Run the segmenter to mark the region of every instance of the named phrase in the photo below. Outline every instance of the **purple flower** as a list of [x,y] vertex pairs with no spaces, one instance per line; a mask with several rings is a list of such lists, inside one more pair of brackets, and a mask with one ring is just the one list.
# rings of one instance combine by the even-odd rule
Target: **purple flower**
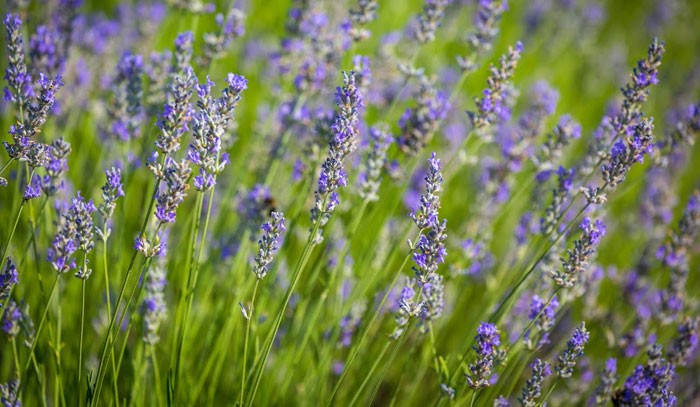
[[626,380],[622,388],[615,392],[612,400],[615,405],[626,406],[675,406],[676,402],[676,398],[670,387],[675,374],[675,368],[673,364],[669,363],[661,357],[662,353],[661,345],[654,345],[647,353],[649,359],[646,365],[638,365]]
[[588,341],[590,336],[585,327],[585,323],[581,323],[575,330],[571,338],[567,341],[567,345],[563,352],[559,355],[557,364],[555,370],[558,376],[562,378],[570,378],[577,361],[584,356],[584,348]]
[[149,270],[145,284],[145,297],[142,304],[141,310],[143,317],[144,328],[143,329],[143,341],[152,346],[156,345],[160,339],[158,332],[162,323],[167,317],[167,306],[165,296],[165,289],[167,285],[167,276],[164,259],[160,258],[155,261],[155,265]]
[[23,195],[23,199],[27,201],[38,197],[41,195],[42,188],[41,190],[41,176],[34,174],[30,183],[26,187]]
[[416,40],[422,44],[433,41],[435,38],[435,32],[440,25],[446,8],[452,0],[427,0],[423,8],[423,14],[419,15],[418,20],[418,27],[414,34]]
[[258,279],[262,279],[266,275],[273,260],[274,254],[277,250],[279,246],[279,241],[282,233],[286,231],[285,223],[285,219],[282,213],[278,212],[272,212],[270,221],[262,225],[263,233],[258,243],[259,245],[258,253],[255,259],[254,272]]
[[12,260],[8,257],[4,268],[0,274],[0,300],[4,300],[9,297],[13,287],[19,282],[17,270],[16,266]]
[[400,132],[397,138],[397,145],[400,147],[401,151],[413,156],[417,155],[432,139],[434,135],[439,129],[446,116],[450,108],[450,105],[446,95],[436,89],[434,83],[426,77],[422,77],[419,90],[416,96],[417,106],[406,110],[404,114],[399,121]]
[[575,241],[573,249],[567,250],[568,258],[561,260],[562,266],[562,270],[558,270],[551,273],[551,275],[557,285],[568,288],[573,287],[579,280],[582,274],[587,268],[590,260],[595,252],[595,248],[606,233],[606,228],[603,222],[599,220],[593,222],[588,218],[584,218],[579,227],[583,232],[581,238]]
[[522,406],[529,407],[535,407],[541,395],[542,385],[545,378],[552,375],[551,366],[548,362],[543,361],[538,358],[531,364],[532,373],[532,377],[526,381],[525,386],[522,391],[521,397],[518,400]]
[[505,351],[498,349],[501,344],[500,337],[500,332],[494,323],[482,322],[477,330],[477,334],[473,348],[476,353],[476,358],[475,362],[469,365],[469,373],[466,374],[467,382],[470,388],[475,389],[491,386],[490,380],[493,374],[493,368],[505,358]]
[[428,161],[429,165],[425,178],[425,189],[420,198],[420,206],[417,212],[415,210],[410,213],[411,218],[419,229],[423,230],[440,226],[438,212],[440,208],[440,201],[439,194],[441,190],[443,179],[441,171],[440,161],[433,152],[431,157]]

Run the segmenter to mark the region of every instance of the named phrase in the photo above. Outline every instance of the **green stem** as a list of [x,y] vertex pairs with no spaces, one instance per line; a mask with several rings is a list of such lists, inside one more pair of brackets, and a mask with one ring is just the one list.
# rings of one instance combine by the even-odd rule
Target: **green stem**
[[[86,279],[81,279],[82,292],[81,313],[80,333],[79,348],[78,376],[77,388],[80,389],[82,384],[82,362],[83,348],[84,330],[85,308]],[[79,403],[83,391],[78,390]]]
[[359,388],[356,391],[354,395],[349,404],[350,407],[354,405],[358,399],[361,394],[364,387],[368,384],[369,380],[383,358],[383,357],[391,345],[397,343],[394,341],[388,340],[378,356],[376,356],[373,364],[370,369],[365,376],[365,377]]
[[247,359],[249,339],[252,321],[254,317],[254,313],[255,301],[260,279],[258,278],[255,283],[250,307],[248,311],[246,329],[244,342],[243,365],[241,375],[241,385],[240,402],[240,406],[244,405],[245,384],[247,376]]

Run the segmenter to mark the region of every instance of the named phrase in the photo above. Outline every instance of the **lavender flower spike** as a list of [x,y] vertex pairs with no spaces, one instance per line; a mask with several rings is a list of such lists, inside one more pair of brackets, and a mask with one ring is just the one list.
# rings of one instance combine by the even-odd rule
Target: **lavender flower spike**
[[313,224],[319,222],[318,233],[313,238],[317,244],[322,240],[321,227],[327,223],[331,214],[339,204],[338,189],[347,185],[347,176],[343,166],[344,159],[357,147],[359,115],[364,106],[363,98],[355,82],[355,74],[351,70],[350,74],[343,72],[344,86],[336,88],[336,101],[337,109],[331,129],[332,134],[328,156],[322,165],[315,195],[315,205],[311,212]]
[[8,50],[8,67],[5,73],[5,77],[8,86],[4,88],[4,97],[5,101],[11,101],[15,102],[18,109],[26,109],[30,99],[33,95],[32,82],[31,76],[28,74],[25,60],[24,45],[22,30],[22,22],[18,15],[12,14],[7,14],[4,20]]
[[0,300],[4,300],[8,298],[12,290],[13,286],[18,283],[18,275],[16,266],[14,262],[8,257],[4,268],[0,274]]
[[611,358],[606,361],[604,370],[601,374],[600,383],[596,389],[595,394],[592,399],[592,404],[599,406],[604,406],[608,405],[614,390],[614,385],[618,378],[617,371],[617,361],[615,358]]
[[671,390],[670,386],[675,373],[675,366],[662,358],[662,349],[660,345],[654,345],[647,353],[649,359],[646,365],[638,365],[633,372],[626,380],[622,388],[617,390],[614,394],[613,399],[613,404],[617,406],[631,407],[634,406],[675,406],[676,402],[676,398]]
[[358,42],[368,39],[370,36],[370,31],[364,27],[377,18],[377,9],[378,5],[376,0],[357,0],[357,9],[350,9],[350,21],[346,23],[346,29],[353,41]]
[[469,365],[469,371],[466,375],[468,386],[475,390],[484,387],[490,386],[490,380],[493,374],[493,368],[505,358],[505,351],[498,349],[501,344],[500,337],[500,332],[496,326],[492,323],[482,322],[477,331],[477,335],[475,338],[476,343],[473,348],[477,355],[475,362]]
[[0,403],[4,406],[22,407],[23,403],[19,399],[18,393],[19,387],[19,382],[16,380],[11,380],[4,384],[0,384]]
[[460,68],[465,72],[472,72],[477,69],[477,61],[480,57],[491,49],[494,40],[498,34],[498,24],[502,14],[507,8],[507,0],[480,0],[478,3],[478,9],[474,19],[475,30],[467,36],[466,40],[470,50],[469,56],[464,57],[458,56],[457,61]]
[[281,234],[286,231],[284,214],[277,212],[272,212],[270,221],[265,223],[261,228],[263,233],[259,241],[259,247],[258,254],[255,258],[254,272],[258,279],[262,279],[266,275],[273,260],[273,257],[278,248]]
[[578,360],[584,356],[584,348],[589,339],[589,333],[585,327],[585,323],[581,323],[575,330],[571,338],[567,341],[567,345],[562,354],[559,355],[557,364],[555,370],[558,376],[562,378],[567,378],[571,377],[574,368]]
[[421,196],[419,211],[412,211],[409,216],[413,219],[417,227],[422,230],[439,226],[438,212],[441,205],[439,195],[442,186],[443,178],[441,171],[440,160],[437,158],[434,152],[428,161],[429,167],[425,179],[426,184],[425,191]]
[[150,345],[156,345],[160,339],[158,332],[162,323],[167,316],[167,307],[164,290],[167,285],[167,271],[165,268],[165,260],[162,255],[155,262],[154,266],[148,274],[145,286],[146,293],[141,310],[143,316],[144,326],[143,341]]
[[684,321],[678,326],[678,335],[673,341],[671,349],[668,353],[668,358],[671,363],[676,366],[684,366],[691,361],[692,356],[698,345],[698,327],[700,324],[700,318],[696,318],[686,317]]
[[451,0],[427,0],[423,8],[423,14],[419,15],[418,20],[419,27],[414,34],[416,40],[422,44],[433,41],[435,38],[435,32],[440,25],[446,8],[449,4]]
[[584,218],[579,227],[583,230],[583,236],[574,242],[574,249],[567,249],[568,259],[562,259],[562,270],[558,270],[551,273],[552,277],[557,285],[567,288],[572,288],[578,281],[579,277],[587,268],[590,258],[595,252],[595,247],[599,244],[600,240],[606,233],[606,228],[602,221],[597,220],[593,223],[589,218]]
[[541,395],[542,385],[545,378],[552,375],[551,366],[548,362],[537,359],[536,358],[532,365],[532,377],[526,381],[525,386],[522,391],[522,396],[517,400],[525,407],[534,407],[536,406]]
[[384,126],[379,127],[373,127],[369,129],[371,143],[369,148],[362,163],[362,168],[360,178],[360,189],[359,193],[360,197],[369,202],[377,201],[379,199],[378,192],[381,184],[384,167],[387,161],[387,153],[392,141],[392,136]]

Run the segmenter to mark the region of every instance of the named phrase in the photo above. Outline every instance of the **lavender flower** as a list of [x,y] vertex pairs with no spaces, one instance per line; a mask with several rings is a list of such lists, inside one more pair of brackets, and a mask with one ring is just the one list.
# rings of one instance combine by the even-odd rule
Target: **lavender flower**
[[22,315],[19,307],[12,299],[7,303],[7,307],[2,311],[2,318],[1,325],[2,329],[9,338],[14,338],[19,334],[20,330],[20,320]]
[[583,230],[582,237],[574,242],[574,249],[567,249],[568,259],[562,259],[562,271],[558,270],[551,273],[552,277],[557,285],[567,288],[573,287],[587,267],[591,257],[595,252],[595,247],[599,244],[600,240],[606,233],[606,228],[602,221],[598,220],[593,223],[589,218],[584,218],[579,227]]
[[61,43],[62,39],[60,33],[56,30],[40,24],[36,29],[35,34],[30,38],[29,45],[29,55],[32,63],[31,67],[32,71],[35,75],[42,73],[53,75],[59,75],[63,73],[65,62],[65,54],[60,54]]
[[401,338],[408,326],[411,317],[418,316],[422,311],[425,305],[420,301],[415,301],[416,293],[414,289],[417,282],[416,279],[406,278],[406,283],[402,289],[398,299],[398,309],[394,317],[396,323],[396,327],[390,337],[395,340]]
[[41,187],[44,193],[48,197],[54,196],[63,186],[64,182],[61,179],[62,175],[68,170],[67,157],[71,150],[71,145],[62,138],[57,138],[49,146],[47,150],[47,162],[45,166],[46,172],[42,179],[42,183]]
[[155,143],[156,147],[165,154],[170,154],[179,150],[181,137],[187,131],[187,127],[192,115],[192,107],[189,101],[196,83],[196,78],[192,69],[188,67],[183,71],[174,75],[167,98],[168,100],[164,106],[163,112],[158,121],[158,125],[160,133]]
[[347,73],[343,72],[345,86],[336,88],[336,104],[338,108],[331,129],[333,136],[330,141],[329,155],[323,163],[318,182],[318,187],[315,193],[315,205],[311,212],[313,224],[319,223],[317,236],[312,237],[318,243],[322,240],[321,227],[328,222],[330,215],[340,203],[337,190],[347,185],[347,175],[343,167],[343,162],[348,155],[353,152],[357,144],[359,115],[364,106],[363,99],[356,85],[354,72]]
[[18,392],[19,390],[19,384],[18,380],[11,380],[4,384],[0,384],[0,404],[6,407],[21,407],[24,405],[19,398]]
[[162,172],[156,176],[164,182],[164,187],[157,192],[156,202],[157,202],[155,213],[157,219],[162,223],[174,223],[177,209],[184,199],[186,195],[186,190],[190,187],[187,183],[191,170],[188,161],[184,160],[179,161],[167,156]]
[[423,306],[419,314],[420,320],[419,330],[423,333],[430,331],[432,321],[436,320],[442,315],[444,308],[444,292],[443,277],[436,274],[432,274],[427,278],[425,283],[422,284],[422,288],[420,301],[422,302]]
[[673,232],[667,243],[659,248],[656,255],[671,272],[671,278],[667,287],[662,293],[662,304],[664,312],[672,316],[682,309],[686,282],[689,274],[689,266],[688,261],[689,253],[695,242],[695,237],[700,229],[700,190],[696,190],[690,198],[679,222],[677,231]]
[[485,241],[471,239],[467,239],[461,243],[462,257],[467,260],[467,264],[456,270],[457,274],[471,276],[482,276],[489,268],[493,266],[494,261],[493,256],[488,247]]
[[617,371],[617,361],[615,358],[611,358],[606,361],[604,370],[602,371],[599,385],[596,389],[592,400],[595,406],[604,406],[608,405],[614,390],[614,385],[618,378]]
[[418,20],[418,27],[414,34],[415,39],[422,44],[433,41],[435,38],[435,32],[440,25],[446,8],[452,0],[427,0],[423,8],[423,14],[419,15]]
[[432,226],[427,235],[421,234],[414,250],[413,257],[415,264],[413,267],[417,280],[424,284],[428,282],[430,278],[436,275],[439,265],[444,263],[447,252],[443,243],[447,239],[446,230],[446,225],[447,221],[443,220],[439,225]]
[[536,333],[534,333],[529,330],[525,333],[524,338],[526,345],[529,349],[535,349],[540,347],[549,343],[549,332],[555,324],[556,312],[559,302],[557,296],[553,296],[551,300],[548,304],[542,299],[538,295],[534,295],[531,301],[528,313],[528,319],[535,322]]
[[457,59],[459,67],[465,72],[472,72],[477,69],[477,60],[492,48],[492,44],[498,33],[498,24],[502,14],[507,8],[507,1],[503,0],[479,0],[478,7],[474,20],[475,30],[468,34],[466,39],[467,44],[470,48],[470,52],[466,57],[458,56]]
[[429,167],[425,177],[425,190],[420,199],[420,206],[417,212],[414,210],[409,215],[413,220],[418,228],[422,230],[430,228],[439,227],[439,221],[438,212],[440,208],[440,201],[439,194],[441,190],[443,179],[440,165],[440,161],[436,156],[434,152],[428,161]]
[[14,285],[19,284],[18,275],[16,266],[14,262],[8,257],[6,261],[5,267],[0,275],[0,300],[4,300],[9,297]]
[[583,357],[584,353],[584,348],[590,337],[589,333],[585,327],[585,323],[581,323],[575,330],[571,338],[567,341],[567,345],[563,352],[559,355],[557,364],[555,368],[557,375],[561,378],[570,378],[577,361]]
[[525,386],[522,391],[522,395],[518,400],[523,407],[534,407],[538,404],[538,400],[541,396],[542,384],[545,378],[552,375],[551,366],[548,362],[539,359],[535,359],[531,366],[532,370],[532,377],[526,381]]
[[112,121],[110,131],[122,141],[126,141],[139,136],[139,128],[142,118],[142,100],[143,96],[142,83],[142,78],[144,70],[144,63],[141,55],[133,55],[129,53],[125,53],[121,58],[117,67],[117,73],[112,82],[112,91],[114,95],[113,101],[109,106],[109,111]]
[[22,22],[18,15],[11,14],[7,14],[4,21],[8,50],[8,67],[6,70],[4,79],[7,81],[8,86],[4,88],[4,100],[15,102],[18,110],[26,110],[28,104],[30,100],[34,95],[32,85],[32,78],[27,72],[27,68],[25,60],[23,35],[22,32]]
[[629,128],[623,140],[617,141],[612,147],[610,153],[610,158],[608,163],[603,164],[602,168],[603,180],[612,187],[616,186],[626,178],[626,174],[634,163],[639,162],[643,162],[644,155],[649,154],[653,151],[653,119],[643,118],[633,128]]
[[350,20],[346,24],[346,30],[354,42],[364,41],[370,37],[370,31],[364,27],[375,20],[377,16],[377,12],[376,12],[378,5],[376,0],[357,0],[357,9],[350,9]]
[[148,273],[145,285],[145,296],[141,308],[144,324],[143,341],[147,344],[154,346],[159,342],[160,338],[158,333],[161,325],[167,317],[167,306],[165,298],[165,289],[167,285],[167,272],[165,268],[165,261],[164,257],[159,257],[155,262],[154,266]]
[[638,365],[626,380],[623,387],[615,392],[613,399],[613,403],[618,406],[674,406],[676,403],[676,398],[670,388],[671,383],[675,375],[675,369],[673,365],[662,358],[662,349],[660,345],[654,345],[647,353],[649,359],[646,365]]
[[255,258],[254,272],[258,279],[262,279],[266,275],[273,260],[274,254],[278,249],[280,237],[284,231],[286,231],[284,214],[277,212],[272,212],[270,221],[262,225],[263,233],[258,243],[259,247],[258,254]]
[[450,106],[447,97],[441,92],[436,90],[434,82],[426,77],[421,77],[420,87],[416,97],[417,103],[416,107],[407,109],[401,117],[399,121],[400,134],[397,139],[397,144],[403,152],[415,157],[429,143],[446,117]]
[[203,54],[200,62],[202,66],[209,67],[212,61],[219,57],[225,50],[229,48],[233,40],[240,37],[245,33],[244,24],[246,17],[244,12],[232,6],[226,16],[220,13],[216,15],[216,23],[219,28],[218,32],[204,34],[204,41]]
[[540,170],[547,170],[552,168],[555,164],[561,160],[562,151],[572,140],[580,138],[581,132],[581,125],[574,121],[570,115],[562,115],[552,133],[547,135],[547,139],[543,145],[539,154],[535,159],[535,161]]
[[[61,215],[57,233],[52,243],[52,247],[48,252],[48,260],[59,274],[65,273],[72,269],[76,268],[74,253],[79,249],[83,251],[86,255],[91,251],[94,246],[94,224],[92,218],[92,214],[96,209],[91,199],[87,203],[79,193],[72,199],[71,204]],[[81,279],[87,279],[93,271],[87,267],[87,257],[85,257],[82,265],[74,275]]]
[[230,73],[227,79],[228,86],[222,93],[221,98],[211,98],[211,90],[213,83],[207,77],[207,83],[196,88],[200,99],[198,103],[199,111],[193,118],[193,141],[187,154],[188,160],[199,167],[199,173],[194,180],[195,189],[201,192],[205,191],[213,187],[217,175],[229,164],[228,155],[221,153],[222,142],[242,92],[247,88],[247,82],[245,78]]
[[34,174],[30,182],[26,187],[23,195],[23,199],[27,201],[41,196],[41,178],[38,174]]
[[360,188],[359,193],[360,197],[369,202],[377,201],[379,198],[378,193],[382,180],[383,170],[387,162],[387,152],[393,140],[393,138],[385,126],[371,127],[369,131],[371,141],[363,160],[360,175]]
[[531,140],[540,135],[543,130],[544,122],[546,118],[554,113],[559,97],[558,92],[554,89],[545,81],[537,81],[531,88],[529,92],[529,105],[526,111],[523,113],[518,121],[518,127],[524,140]]
[[469,371],[466,375],[468,386],[475,390],[484,387],[490,386],[490,380],[493,374],[493,370],[505,357],[505,351],[498,349],[501,344],[500,332],[496,326],[492,323],[482,322],[477,330],[476,342],[473,348],[477,355],[475,362],[469,365]]
[[490,71],[490,75],[487,81],[487,87],[483,92],[481,98],[475,98],[477,108],[477,112],[467,112],[469,116],[472,126],[477,130],[484,132],[489,128],[500,121],[503,111],[506,107],[507,90],[509,86],[509,82],[514,73],[523,50],[522,44],[518,41],[514,47],[509,47],[508,53],[500,58],[498,68],[491,64]]
[[671,363],[675,366],[684,366],[691,361],[691,357],[693,353],[697,348],[698,344],[698,326],[700,323],[700,319],[694,318],[686,317],[684,321],[678,325],[678,334],[676,338],[674,338],[671,348],[667,355],[670,363]]
[[194,36],[192,32],[188,31],[178,34],[174,42],[174,59],[173,64],[171,67],[171,77],[181,74],[191,68],[191,63],[193,52],[193,48]]
[[557,175],[557,188],[552,190],[552,200],[548,207],[546,208],[544,216],[540,219],[540,233],[546,236],[550,236],[559,222],[562,216],[566,201],[571,191],[573,182],[574,170],[567,170],[560,166]]

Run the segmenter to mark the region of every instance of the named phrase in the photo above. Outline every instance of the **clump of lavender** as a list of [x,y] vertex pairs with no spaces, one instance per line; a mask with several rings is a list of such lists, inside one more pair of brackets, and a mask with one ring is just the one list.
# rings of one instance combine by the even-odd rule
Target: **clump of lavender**
[[191,169],[187,160],[176,160],[171,157],[167,157],[163,166],[156,166],[150,162],[149,166],[156,175],[157,179],[161,180],[165,185],[157,191],[155,214],[160,223],[174,223],[178,206],[182,203],[186,195],[186,192],[189,187],[187,182],[191,173]]
[[229,48],[233,40],[244,35],[245,31],[244,24],[247,15],[242,11],[232,6],[226,16],[220,13],[216,15],[215,21],[219,28],[218,32],[204,34],[204,41],[203,54],[200,61],[202,66],[206,67],[210,66],[211,62],[220,56],[225,50]]
[[423,76],[416,96],[417,106],[406,110],[399,120],[400,133],[397,139],[397,144],[403,152],[415,157],[429,143],[446,117],[450,106],[446,95],[436,89],[433,81],[427,77]]
[[562,259],[562,270],[557,270],[551,273],[553,279],[556,284],[562,287],[569,288],[573,287],[578,281],[580,276],[586,269],[589,263],[591,256],[595,253],[595,249],[606,232],[606,228],[603,222],[599,220],[593,222],[588,218],[584,218],[579,227],[583,231],[582,238],[575,240],[573,249],[567,249],[568,259]]
[[377,16],[377,12],[376,12],[378,5],[376,0],[357,0],[357,8],[350,9],[350,20],[345,23],[345,29],[354,42],[360,42],[370,38],[370,31],[365,26],[375,20]]
[[245,78],[239,75],[229,74],[227,80],[228,87],[224,89],[220,98],[211,98],[211,91],[213,84],[207,77],[207,84],[197,86],[199,112],[193,116],[193,141],[190,145],[187,155],[188,160],[199,167],[199,173],[194,179],[195,189],[201,192],[208,190],[215,184],[217,175],[229,164],[228,155],[221,153],[222,141],[227,131],[235,109],[243,91],[247,88],[247,82]]
[[117,73],[112,82],[112,91],[114,95],[113,101],[109,106],[109,111],[112,121],[110,132],[123,142],[139,136],[139,129],[142,119],[143,78],[144,68],[144,64],[142,56],[125,53],[120,60],[117,66]]
[[563,215],[563,211],[565,207],[566,200],[570,193],[572,188],[574,173],[573,169],[567,170],[560,166],[557,172],[557,188],[552,190],[552,200],[548,207],[545,210],[544,216],[540,220],[540,231],[543,235],[550,236],[559,222],[560,219]]
[[700,319],[696,318],[686,317],[684,321],[678,325],[678,335],[674,339],[667,356],[670,362],[675,366],[684,366],[691,361],[691,357],[693,353],[697,348],[698,344],[698,326],[700,323]]
[[700,229],[700,190],[696,190],[689,200],[678,225],[678,229],[672,233],[667,243],[658,249],[657,256],[661,261],[671,272],[671,278],[667,288],[662,293],[662,305],[666,314],[675,315],[682,309],[686,282],[689,272],[689,265],[688,260],[689,254],[695,242],[695,237]]
[[627,127],[622,140],[618,141],[612,146],[610,154],[610,160],[602,166],[603,179],[607,185],[614,187],[624,180],[628,171],[635,162],[642,162],[645,155],[650,154],[653,150],[653,123],[651,118],[642,118],[637,124],[632,127]]
[[15,301],[11,300],[7,303],[6,308],[2,312],[2,320],[1,325],[2,329],[8,337],[13,338],[19,334],[20,330],[20,321],[22,314],[18,305]]
[[1,305],[9,296],[14,286],[19,283],[17,269],[15,264],[12,259],[8,257],[4,268],[0,274],[0,300],[4,300],[0,303]]
[[145,297],[142,304],[141,309],[144,324],[143,341],[147,344],[154,346],[159,342],[160,338],[158,333],[161,325],[167,317],[167,306],[165,296],[165,289],[167,285],[167,271],[165,267],[165,250],[163,250],[155,261],[154,266],[148,273],[145,285]]
[[469,364],[469,373],[465,374],[469,388],[476,389],[490,386],[490,379],[494,373],[493,370],[501,361],[505,359],[505,351],[498,348],[501,344],[500,333],[496,325],[486,322],[482,322],[477,330],[477,334],[473,348],[476,353],[476,359],[473,364]]
[[108,225],[110,223],[114,210],[116,207],[116,202],[119,198],[124,196],[121,174],[121,170],[116,167],[112,167],[106,171],[106,182],[101,188],[103,201],[97,208],[102,216],[103,221],[103,229],[96,228],[96,232],[102,241],[106,241],[109,236],[111,231]]
[[480,0],[478,3],[478,8],[474,18],[475,30],[467,35],[466,42],[470,49],[468,55],[464,57],[458,55],[457,59],[459,67],[465,72],[472,72],[477,69],[477,60],[492,49],[492,44],[498,33],[498,24],[503,13],[508,8],[506,0]]
[[91,216],[96,209],[91,199],[86,202],[79,192],[72,200],[70,205],[61,215],[56,235],[48,252],[48,260],[60,275],[76,268],[74,254],[78,249],[85,253],[83,264],[77,269],[75,276],[81,279],[87,279],[92,271],[87,264],[87,255],[94,246],[94,224]]
[[532,377],[526,381],[525,386],[522,391],[522,393],[518,400],[523,407],[534,407],[536,406],[541,395],[542,388],[542,384],[545,378],[552,375],[551,365],[547,362],[543,361],[538,358],[531,364],[532,373]]
[[551,301],[547,303],[537,295],[533,295],[528,313],[528,319],[535,322],[534,326],[537,331],[528,330],[524,336],[525,345],[530,349],[534,349],[539,348],[549,343],[549,333],[555,324],[556,312],[559,302],[556,295],[552,297]]
[[591,404],[598,406],[604,406],[608,404],[613,394],[614,389],[614,385],[618,378],[617,371],[617,360],[614,358],[610,358],[605,362],[605,367],[601,373],[600,383],[596,389]]
[[509,82],[514,73],[523,50],[522,43],[517,42],[515,47],[509,47],[508,53],[500,57],[498,69],[494,64],[490,68],[490,75],[487,81],[487,87],[482,93],[482,98],[475,98],[477,110],[468,112],[472,126],[478,131],[485,133],[487,129],[499,122],[507,107],[505,102],[507,97]]
[[30,100],[34,95],[31,76],[27,73],[27,66],[25,61],[24,44],[22,29],[22,22],[19,16],[14,14],[7,14],[4,20],[8,51],[8,67],[5,73],[5,77],[8,86],[4,88],[4,99],[7,101],[13,101],[20,112],[26,109]]
[[393,140],[393,137],[385,126],[379,126],[370,128],[370,145],[365,153],[361,168],[359,184],[359,196],[368,202],[376,201],[379,199],[378,192],[381,185],[383,172],[384,168],[387,163],[387,152]]
[[427,0],[423,8],[423,13],[418,16],[418,27],[414,33],[415,39],[421,44],[433,41],[435,38],[435,33],[437,29],[441,24],[446,7],[450,4],[451,0]]
[[314,241],[319,244],[322,239],[321,228],[328,222],[331,214],[339,204],[338,189],[347,185],[347,175],[343,167],[344,160],[357,147],[359,115],[364,106],[363,98],[356,85],[354,72],[347,73],[343,71],[344,86],[336,88],[336,104],[338,108],[331,128],[332,134],[328,156],[322,165],[321,173],[318,182],[318,187],[315,193],[315,205],[311,212],[312,222],[317,225],[317,235],[313,237]]
[[42,178],[41,188],[46,196],[49,197],[54,196],[63,185],[62,175],[68,170],[67,157],[71,151],[71,145],[62,138],[57,138],[48,146],[48,159],[46,164],[44,167],[46,170],[46,174]]
[[567,345],[563,352],[559,356],[555,371],[560,378],[569,378],[573,374],[573,370],[578,360],[584,356],[584,348],[588,341],[590,336],[585,327],[585,323],[581,323],[575,330],[571,338],[567,341]]
[[560,162],[563,149],[570,144],[571,141],[580,138],[581,132],[581,125],[574,121],[570,115],[562,115],[559,120],[553,131],[549,134],[539,153],[534,160],[541,172],[555,168],[555,163]]
[[659,345],[654,345],[647,353],[649,359],[645,365],[638,365],[626,380],[623,387],[615,392],[613,399],[613,403],[618,406],[672,406],[676,404],[676,398],[671,390],[670,386],[675,374],[675,369],[673,364],[667,362],[662,356],[662,347]]
[[19,390],[19,380],[11,380],[6,383],[0,385],[0,404],[7,407],[12,406],[21,407],[24,405],[19,398],[18,392]]
[[270,221],[262,225],[263,233],[258,243],[259,245],[258,253],[255,258],[255,263],[253,271],[259,280],[265,277],[273,260],[275,252],[278,250],[281,235],[286,231],[284,215],[279,212],[272,212]]
[[442,188],[443,178],[441,171],[440,161],[436,156],[434,152],[428,161],[429,167],[425,177],[425,189],[420,199],[420,206],[418,211],[413,210],[409,215],[419,229],[423,230],[439,226],[439,221],[438,212],[440,208],[440,199],[439,194]]

